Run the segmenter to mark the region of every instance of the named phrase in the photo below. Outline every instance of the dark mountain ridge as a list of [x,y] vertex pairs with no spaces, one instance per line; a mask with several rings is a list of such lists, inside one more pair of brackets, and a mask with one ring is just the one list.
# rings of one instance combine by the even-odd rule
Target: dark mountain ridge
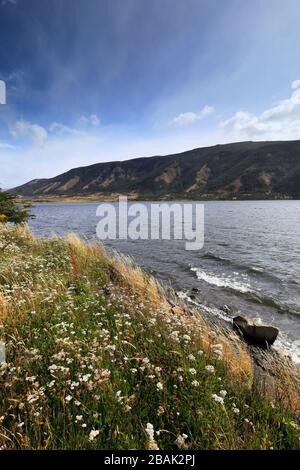
[[266,198],[278,197],[287,198],[300,198],[300,141],[274,141],[272,142],[241,142],[194,149],[180,153],[163,156],[144,157],[123,161],[117,161],[95,164],[84,167],[75,168],[55,177],[47,179],[36,179],[11,190],[14,194],[25,197],[46,196],[87,196],[92,194],[105,195],[127,194],[139,198],[175,198],[180,197],[198,199],[203,197],[214,198]]

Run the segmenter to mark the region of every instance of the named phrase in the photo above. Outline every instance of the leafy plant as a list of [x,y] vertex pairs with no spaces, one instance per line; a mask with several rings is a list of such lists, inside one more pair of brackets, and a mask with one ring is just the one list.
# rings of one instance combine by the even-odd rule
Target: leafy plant
[[0,190],[0,223],[11,222],[16,224],[25,223],[28,219],[33,217],[29,210],[31,204],[18,204],[15,199],[15,197],[7,192]]

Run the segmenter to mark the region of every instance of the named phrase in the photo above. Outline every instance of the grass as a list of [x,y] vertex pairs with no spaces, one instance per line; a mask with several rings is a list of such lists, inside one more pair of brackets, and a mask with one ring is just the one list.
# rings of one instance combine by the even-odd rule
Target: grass
[[5,449],[279,449],[299,449],[300,423],[296,405],[291,409],[279,400],[272,401],[254,385],[252,360],[246,347],[235,334],[210,326],[197,311],[190,312],[180,300],[173,308],[167,300],[163,289],[158,283],[123,256],[110,257],[100,245],[86,245],[73,235],[66,239],[36,240],[26,227],[12,227],[0,223],[0,340],[6,344],[7,362],[0,365],[0,448]]

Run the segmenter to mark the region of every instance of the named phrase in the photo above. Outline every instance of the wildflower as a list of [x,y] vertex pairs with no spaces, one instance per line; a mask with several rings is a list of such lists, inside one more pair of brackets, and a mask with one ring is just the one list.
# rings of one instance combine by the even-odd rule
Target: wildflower
[[187,447],[187,446],[186,442],[185,442],[188,437],[186,434],[183,434],[178,436],[174,443],[179,449],[186,449]]
[[191,375],[196,375],[196,369],[192,368],[191,369],[190,367],[189,372]]
[[212,374],[216,371],[215,370],[214,366],[210,365],[206,365],[208,366],[205,366],[205,370],[208,372]]
[[75,419],[76,422],[82,421],[83,417],[82,415],[77,415]]
[[36,377],[34,376],[30,376],[32,377],[26,377],[26,381],[30,382],[34,382],[36,379]]
[[99,430],[92,430],[89,435],[89,440],[92,441],[99,435]]
[[163,390],[163,384],[160,382],[158,382],[156,386],[157,390],[159,391]]
[[194,387],[198,387],[199,386],[199,382],[196,380],[194,380],[193,379],[192,384]]
[[152,424],[151,423],[147,423],[145,430],[148,436],[149,442],[149,444],[148,449],[151,450],[159,450],[159,449],[156,442],[155,443],[154,434],[154,428]]
[[157,415],[160,416],[165,413],[165,411],[163,407],[161,406],[159,406],[157,411]]
[[224,401],[223,397],[219,396],[216,394],[212,394],[212,397],[216,403],[220,403],[220,404],[224,405]]
[[227,396],[227,391],[225,390],[221,390],[219,393],[220,396],[224,398],[225,398],[226,394]]
[[237,407],[233,407],[232,410],[234,413],[238,415],[240,412],[240,411]]
[[86,422],[85,424],[84,422],[81,426],[82,428],[86,428],[87,426]]
[[193,354],[189,354],[188,357],[189,360],[191,361],[195,361],[195,356]]
[[74,398],[70,395],[67,395],[65,399],[68,403],[69,402]]
[[198,350],[197,354],[200,356],[201,356],[205,353],[201,350]]

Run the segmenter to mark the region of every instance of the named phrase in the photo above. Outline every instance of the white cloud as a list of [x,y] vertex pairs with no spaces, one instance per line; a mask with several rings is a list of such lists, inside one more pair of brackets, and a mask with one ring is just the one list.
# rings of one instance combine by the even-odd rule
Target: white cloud
[[201,111],[197,113],[193,112],[188,112],[182,113],[175,117],[172,122],[177,126],[185,126],[190,125],[196,122],[213,113],[215,109],[211,106],[207,106],[207,104]]
[[0,149],[13,149],[14,147],[14,146],[6,142],[0,141]]
[[263,111],[261,114],[257,115],[249,112],[241,111],[236,112],[231,118],[220,123],[220,127],[233,134],[238,138],[247,136],[251,138],[282,139],[300,139],[300,80],[296,80],[291,83],[292,92],[290,97],[279,102],[274,106]]
[[53,122],[49,128],[49,131],[56,134],[63,136],[81,136],[85,135],[85,133],[75,128],[70,127],[58,122]]
[[48,134],[45,128],[37,124],[34,124],[28,121],[21,120],[16,122],[10,130],[11,135],[15,139],[29,139],[34,146],[38,147],[42,147],[45,143],[48,137]]
[[291,87],[292,89],[296,89],[300,87],[300,80],[294,80],[292,83]]
[[100,123],[100,119],[96,114],[84,115],[85,114],[81,115],[78,121],[80,125],[90,125],[95,127],[99,125]]

